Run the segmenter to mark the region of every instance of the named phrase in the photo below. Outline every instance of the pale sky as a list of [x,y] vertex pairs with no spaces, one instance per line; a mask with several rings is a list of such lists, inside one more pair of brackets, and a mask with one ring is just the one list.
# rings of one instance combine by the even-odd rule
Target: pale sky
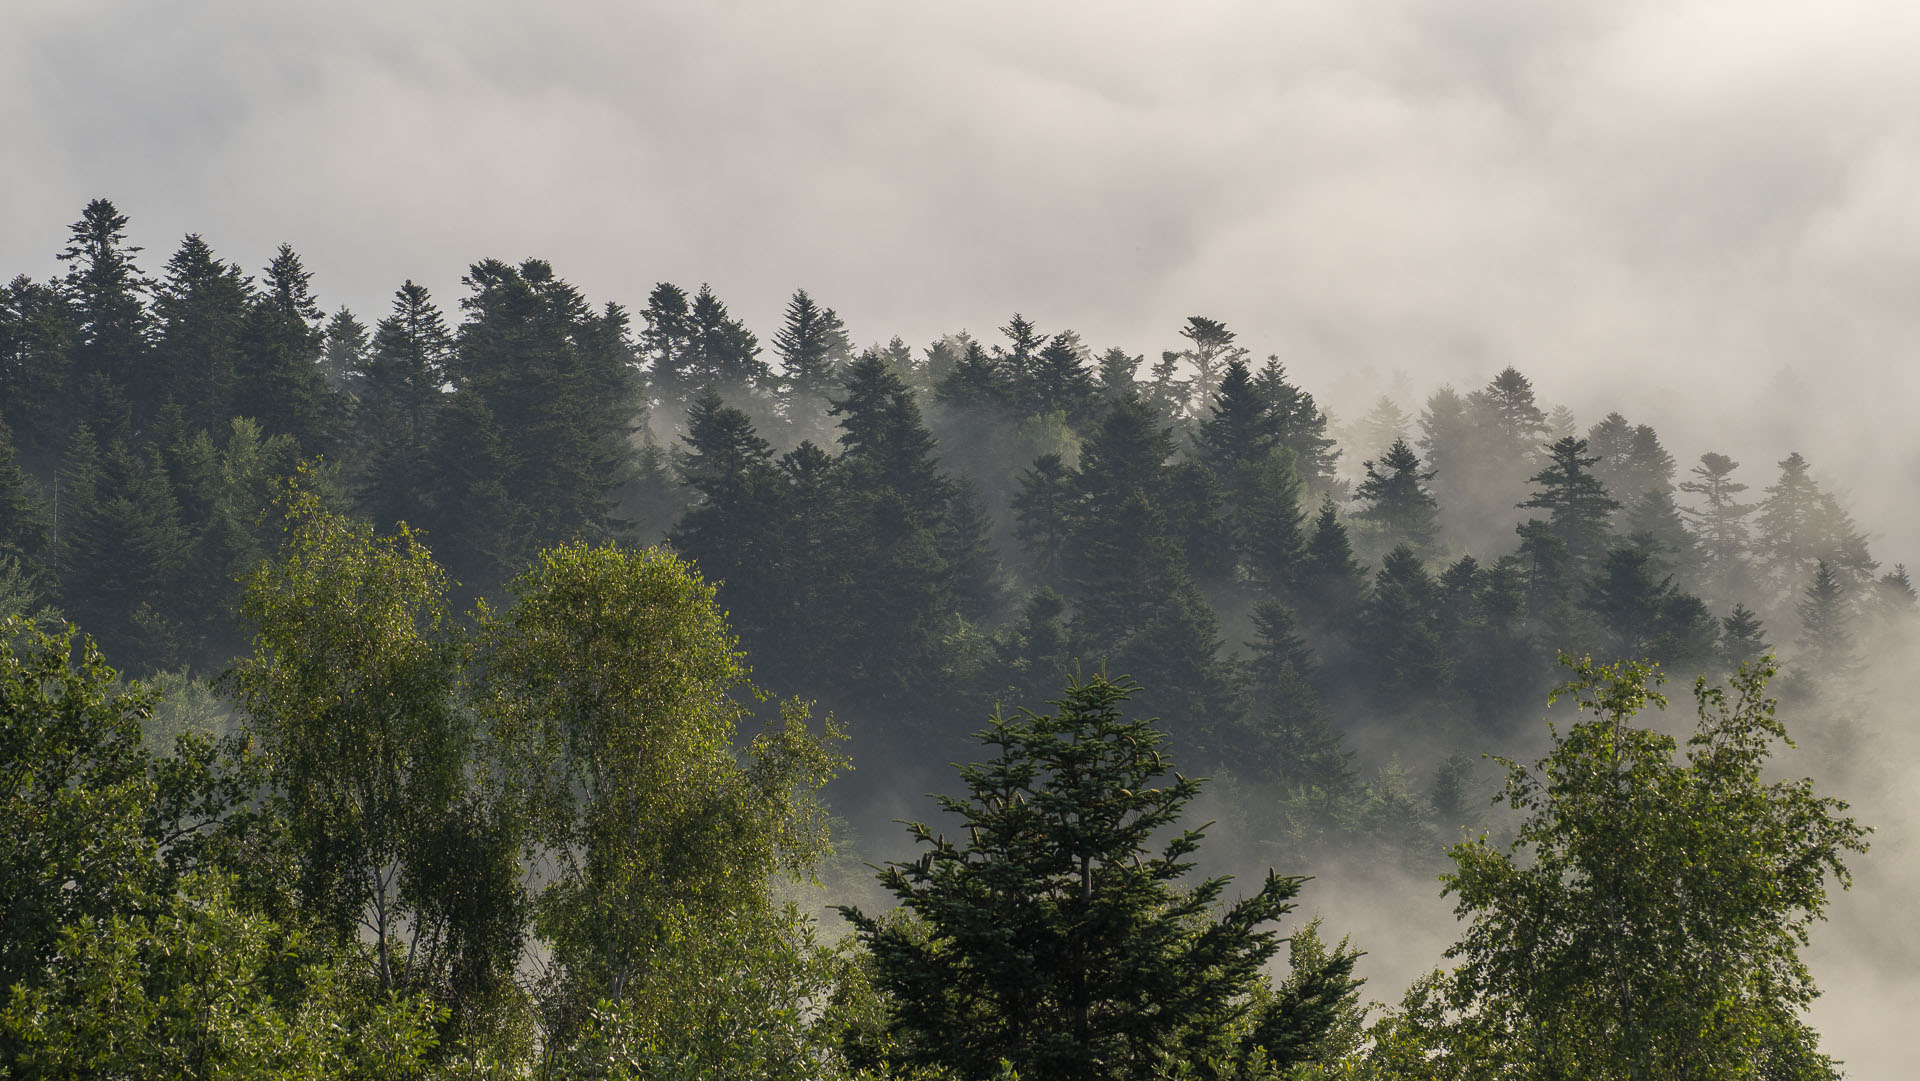
[[1155,357],[1190,313],[1224,319],[1257,354],[1278,353],[1307,387],[1349,417],[1404,371],[1418,400],[1443,380],[1467,390],[1511,362],[1588,424],[1610,409],[1656,425],[1684,468],[1709,448],[1735,454],[1756,491],[1789,449],[1803,450],[1826,482],[1847,490],[1883,561],[1920,560],[1920,442],[1912,434],[1920,324],[1920,8],[1909,3],[1641,0],[1189,0],[1182,2],[441,3],[11,0],[0,13],[0,126],[7,184],[0,205],[0,273],[45,276],[87,198],[113,198],[155,273],[188,230],[254,270],[285,240],[304,255],[323,303],[376,320],[408,277],[454,309],[464,268],[481,257],[545,257],[593,299],[640,307],[654,282],[708,283],[766,339],[796,286],[839,310],[861,343],[902,335],[917,346],[959,328],[990,338],[1010,313]]

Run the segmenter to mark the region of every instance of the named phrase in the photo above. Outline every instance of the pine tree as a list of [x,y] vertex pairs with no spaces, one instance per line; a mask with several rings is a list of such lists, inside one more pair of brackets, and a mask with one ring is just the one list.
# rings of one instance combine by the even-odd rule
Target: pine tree
[[51,507],[37,485],[16,463],[11,431],[0,420],[0,558],[20,576],[25,587],[41,590],[51,586],[50,552],[52,521]]
[[772,383],[771,369],[762,358],[758,338],[741,322],[731,317],[725,304],[720,301],[708,285],[704,284],[694,298],[689,311],[684,377],[692,387],[716,386],[725,394],[764,390]]
[[690,369],[689,344],[694,333],[687,295],[673,283],[661,282],[652,290],[642,316],[645,326],[640,335],[640,354],[649,385],[657,395],[654,407],[669,415],[680,414],[700,387]]
[[531,530],[518,535],[516,547],[524,554],[569,539],[603,540],[622,532],[612,512],[632,479],[636,450],[631,436],[640,414],[640,388],[624,310],[612,304],[597,312],[543,260],[530,259],[515,267],[491,259],[474,264],[464,280],[472,292],[461,302],[467,316],[459,329],[452,367],[455,390],[448,400],[471,396],[482,409],[465,413],[469,422],[488,416],[493,440],[506,467],[498,480],[520,526]]
[[1361,618],[1358,646],[1363,662],[1374,676],[1373,692],[1381,701],[1432,702],[1445,694],[1449,680],[1449,661],[1437,628],[1437,587],[1418,556],[1403,544],[1388,554],[1376,575],[1369,602]]
[[1066,565],[1066,555],[1074,509],[1071,485],[1071,473],[1057,453],[1039,456],[1019,477],[1019,490],[1012,501],[1016,519],[1015,532],[1036,581],[1048,585],[1058,585]]
[[1366,569],[1355,558],[1345,525],[1340,520],[1331,495],[1323,497],[1310,532],[1299,554],[1298,569],[1290,588],[1302,616],[1313,629],[1325,637],[1351,625],[1366,592]]
[[1201,316],[1190,316],[1179,334],[1190,343],[1181,356],[1195,369],[1189,392],[1194,400],[1205,403],[1211,401],[1221,385],[1226,368],[1237,362],[1244,366],[1248,351],[1243,347],[1235,345],[1236,334],[1219,321]]
[[1824,687],[1842,683],[1858,670],[1860,662],[1852,629],[1854,615],[1853,604],[1839,578],[1825,561],[1816,561],[1815,572],[1795,606],[1800,618],[1799,654],[1795,659],[1795,668],[1802,676]]
[[1267,600],[1254,609],[1253,622],[1258,638],[1247,646],[1251,649],[1249,700],[1247,710],[1248,745],[1236,757],[1257,779],[1282,784],[1293,790],[1317,791],[1336,798],[1351,793],[1359,779],[1352,766],[1352,756],[1335,731],[1315,683],[1319,673],[1311,650],[1296,632],[1292,616],[1282,603]]
[[1071,420],[1084,420],[1093,412],[1097,391],[1078,336],[1069,331],[1054,336],[1033,360],[1032,374],[1026,385],[1023,410],[1030,416],[1061,411]]
[[1332,488],[1337,461],[1341,453],[1327,430],[1330,424],[1311,394],[1291,383],[1277,357],[1270,356],[1253,383],[1256,393],[1266,403],[1278,429],[1280,444],[1291,452],[1300,478],[1310,491],[1324,492]]
[[69,495],[57,554],[63,609],[78,625],[85,627],[130,670],[141,671],[180,663],[184,647],[173,611],[178,599],[179,576],[189,557],[189,539],[180,522],[177,504],[163,466],[154,456],[143,455],[116,441],[90,466],[91,438],[84,428],[77,432],[67,475]]

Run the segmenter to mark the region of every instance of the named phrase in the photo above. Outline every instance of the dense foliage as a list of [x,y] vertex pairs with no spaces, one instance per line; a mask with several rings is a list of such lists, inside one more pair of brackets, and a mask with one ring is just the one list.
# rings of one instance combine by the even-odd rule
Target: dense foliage
[[[1278,877],[1233,907],[1214,876],[1181,886],[1199,835],[1163,847],[1197,781],[1159,782],[1161,753],[1212,779],[1223,819],[1289,870],[1358,862],[1438,874],[1459,827],[1513,829],[1534,854],[1555,852],[1557,822],[1489,818],[1477,756],[1538,745],[1533,717],[1562,651],[1718,679],[1782,650],[1786,703],[1819,742],[1850,739],[1859,674],[1914,627],[1917,595],[1902,566],[1884,570],[1827,480],[1791,451],[1769,485],[1710,449],[1686,473],[1652,428],[1614,413],[1583,429],[1514,368],[1340,425],[1276,356],[1258,360],[1221,320],[1193,316],[1155,361],[1011,316],[990,345],[967,334],[859,348],[835,310],[797,290],[765,347],[712,290],[660,283],[638,311],[590,302],[543,260],[473,263],[454,315],[412,281],[372,327],[344,308],[325,315],[298,254],[283,244],[255,278],[193,236],[150,278],[117,207],[95,199],[72,227],[60,278],[0,285],[0,614],[8,623],[1,983],[12,989],[0,1038],[23,1077],[161,1057],[120,1034],[179,1029],[163,1061],[186,1076],[278,1076],[305,1045],[331,1076],[438,1071],[566,1076],[812,1076],[903,1068],[1125,1077],[1157,1069],[1219,1075],[1360,1063],[1351,951],[1294,933],[1290,977],[1260,977],[1296,880]],[[833,809],[869,839],[888,833],[902,794],[940,788],[984,716],[997,759],[961,773],[968,794],[945,802],[980,834],[963,845],[921,830],[931,858],[885,872],[904,912],[855,916],[858,944],[826,945],[770,884],[819,866]],[[1663,800],[1733,798],[1773,734],[1758,676],[1740,675],[1710,756],[1675,774],[1653,738],[1614,749]],[[1459,976],[1403,1014],[1428,1053],[1467,1030],[1437,1017],[1516,1027],[1547,1007],[1488,977],[1511,944],[1478,923]],[[1809,987],[1784,960],[1761,989],[1721,994],[1728,1032],[1817,1055],[1793,1027]],[[1659,859],[1734,860],[1684,821],[1596,817],[1594,829],[1650,838]],[[1463,917],[1498,905],[1493,847],[1455,849]],[[1796,900],[1747,914],[1760,935],[1801,928],[1838,859],[1815,860]],[[1656,1036],[1592,1023],[1579,1038],[1651,1064]],[[1511,811],[1538,812],[1546,791],[1510,777]],[[1774,859],[1806,840],[1764,831]],[[1588,691],[1633,681],[1586,668]],[[117,684],[101,655],[145,683]]]

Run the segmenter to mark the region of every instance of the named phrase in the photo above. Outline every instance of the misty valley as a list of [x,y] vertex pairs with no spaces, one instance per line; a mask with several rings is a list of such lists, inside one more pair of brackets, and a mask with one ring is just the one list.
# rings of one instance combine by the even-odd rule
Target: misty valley
[[290,245],[254,273],[191,234],[162,262],[129,241],[129,217],[97,198],[71,227],[59,275],[0,286],[0,1077],[1031,1079],[1831,1078],[1815,998],[1839,979],[1872,980],[1874,922],[1904,920],[1908,881],[1873,860],[1885,837],[1905,845],[1899,702],[1911,701],[1920,593],[1822,466],[1785,444],[1750,462],[1636,421],[1635,387],[1595,417],[1544,401],[1515,366],[1472,386],[1387,387],[1343,417],[1219,317],[1192,315],[1152,354],[1098,344],[1015,313],[993,332],[863,346],[825,299],[794,291],[777,327],[750,329],[711,288],[660,283],[634,308],[584,295],[545,260],[473,262],[453,303],[407,280],[383,313],[331,310]]

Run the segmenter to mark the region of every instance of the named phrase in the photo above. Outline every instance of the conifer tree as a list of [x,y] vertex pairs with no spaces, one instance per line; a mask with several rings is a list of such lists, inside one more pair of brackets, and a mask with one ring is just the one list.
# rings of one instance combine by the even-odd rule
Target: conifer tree
[[762,358],[758,339],[743,323],[731,317],[725,304],[720,301],[708,285],[704,284],[693,300],[688,313],[688,338],[684,377],[695,387],[716,386],[726,393],[766,390],[772,381],[771,369]]
[[264,273],[259,292],[249,307],[243,338],[244,350],[235,382],[233,409],[239,414],[257,419],[270,432],[292,435],[306,454],[330,453],[341,444],[346,418],[345,403],[328,388],[320,367],[324,345],[321,310],[310,289],[311,276],[291,247],[283,243]]
[[1609,545],[1609,516],[1620,507],[1590,470],[1599,459],[1587,454],[1587,442],[1566,437],[1548,447],[1548,465],[1528,480],[1541,486],[1533,495],[1515,506],[1548,510],[1548,525],[1578,567],[1596,566]]
[[842,321],[833,309],[820,307],[802,288],[796,291],[784,311],[782,326],[772,339],[773,351],[781,362],[783,412],[789,425],[802,425],[823,410],[839,369],[852,360],[851,343]]
[[1346,526],[1340,520],[1332,496],[1323,496],[1310,533],[1300,551],[1297,574],[1290,587],[1299,611],[1310,626],[1324,636],[1351,625],[1365,595],[1367,570],[1355,559]]
[[1058,453],[1039,456],[1019,477],[1019,490],[1012,501],[1016,517],[1015,532],[1037,581],[1050,585],[1059,584],[1066,564],[1066,553],[1074,508],[1070,481],[1071,475]]
[[149,361],[150,323],[144,300],[152,286],[132,260],[142,248],[126,243],[127,218],[107,199],[93,199],[70,229],[68,246],[57,257],[70,265],[60,287],[73,313],[72,374],[67,388],[75,419],[106,426],[112,436],[131,437],[130,420],[135,400],[147,408],[157,405],[158,395]]
[[1376,575],[1367,607],[1361,618],[1359,650],[1372,675],[1374,693],[1383,700],[1432,702],[1446,694],[1450,664],[1437,628],[1438,588],[1419,557],[1405,544],[1388,553]]
[[1228,1068],[1249,992],[1279,942],[1263,925],[1287,913],[1302,880],[1269,875],[1259,890],[1214,915],[1227,884],[1223,878],[1182,886],[1202,837],[1197,829],[1178,833],[1156,853],[1152,840],[1177,824],[1200,784],[1176,775],[1171,783],[1153,724],[1121,713],[1134,687],[1098,676],[1071,684],[1050,714],[998,717],[982,737],[995,757],[960,770],[967,794],[940,800],[962,829],[959,843],[916,822],[909,830],[928,850],[918,862],[890,865],[880,878],[918,921],[880,921],[856,909],[843,909],[871,950],[879,983],[896,1002],[890,1023],[906,1065],[948,1068],[964,1078],[992,1078],[1003,1058],[1025,1075],[1065,1079],[1164,1077],[1168,1069]]
[[1031,378],[1027,382],[1023,411],[1030,415],[1062,412],[1071,420],[1083,420],[1092,413],[1097,394],[1092,374],[1088,369],[1083,349],[1077,336],[1068,331],[1053,336],[1034,359]]
[[670,416],[680,413],[700,386],[690,368],[689,346],[694,332],[687,295],[673,283],[661,282],[650,293],[642,317],[645,325],[639,337],[640,355],[649,385],[657,395],[654,406]]
[[58,559],[63,609],[77,623],[85,627],[130,670],[139,671],[180,663],[184,647],[173,611],[178,601],[179,576],[188,561],[189,543],[166,472],[156,455],[144,455],[117,441],[91,464],[86,460],[93,455],[90,433],[79,429],[64,478],[71,497],[64,507]]
[[1367,479],[1355,488],[1354,499],[1368,504],[1354,516],[1374,525],[1389,546],[1408,545],[1417,552],[1431,552],[1437,533],[1437,504],[1424,486],[1437,475],[1433,470],[1421,471],[1418,458],[1404,440],[1396,439],[1381,459],[1379,469],[1371,459],[1363,463]]
[[1766,640],[1763,621],[1750,609],[1743,604],[1736,604],[1730,613],[1721,620],[1720,657],[1722,665],[1731,671],[1756,661],[1772,652],[1772,645]]
[[1311,650],[1297,633],[1289,610],[1277,601],[1265,601],[1254,609],[1253,620],[1257,638],[1250,644],[1248,721],[1248,745],[1237,757],[1259,779],[1277,782],[1294,790],[1317,791],[1333,797],[1349,795],[1358,783],[1351,756],[1334,729],[1315,682],[1320,676]]
[[368,351],[372,341],[368,328],[343,304],[329,319],[325,328],[325,338],[321,366],[323,375],[330,389],[357,400],[361,391]]
[[1310,491],[1324,492],[1332,486],[1336,464],[1341,452],[1327,430],[1330,423],[1311,395],[1288,380],[1284,366],[1271,355],[1253,383],[1257,395],[1266,402],[1277,427],[1280,444],[1292,453],[1300,479]]
[[1227,367],[1236,362],[1244,365],[1248,350],[1235,344],[1236,334],[1219,321],[1201,316],[1190,316],[1179,334],[1190,343],[1181,355],[1195,369],[1189,390],[1194,401],[1210,403],[1221,385]]
[[12,428],[18,451],[35,455],[56,455],[67,434],[68,419],[76,405],[63,394],[71,379],[71,346],[75,331],[72,312],[58,288],[37,283],[21,274],[0,288],[0,420]]
[[1795,669],[1805,677],[1828,686],[1844,681],[1859,669],[1860,663],[1852,630],[1854,615],[1853,603],[1839,577],[1824,561],[1817,561],[1815,572],[1795,606],[1800,618],[1799,654],[1795,659]]
[[361,396],[353,419],[358,453],[356,485],[358,495],[379,528],[389,529],[402,520],[418,522],[431,495],[430,454],[450,372],[454,338],[426,288],[408,280],[395,294],[391,314],[380,323],[363,368]]
[[165,279],[156,291],[153,313],[159,327],[155,359],[162,374],[161,392],[181,407],[187,426],[217,430],[232,416],[237,380],[245,365],[244,354],[249,310],[254,298],[251,280],[235,265],[221,261],[198,235],[189,234],[167,265]]

